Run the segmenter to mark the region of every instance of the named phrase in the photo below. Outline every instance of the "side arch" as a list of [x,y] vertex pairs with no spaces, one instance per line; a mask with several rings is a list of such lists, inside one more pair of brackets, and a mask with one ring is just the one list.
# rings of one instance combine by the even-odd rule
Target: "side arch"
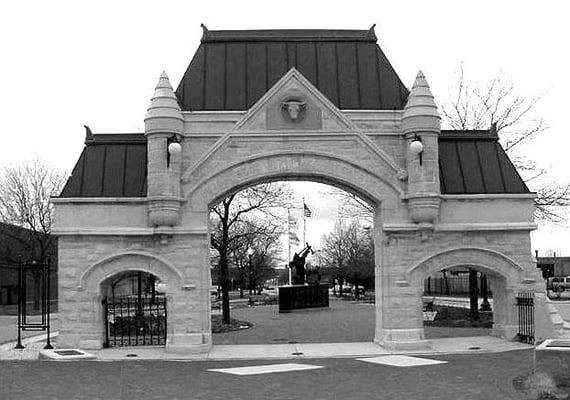
[[473,266],[496,274],[506,279],[511,282],[516,282],[523,271],[523,267],[510,258],[503,254],[494,250],[474,247],[463,247],[444,251],[429,257],[407,270],[406,277],[407,281],[416,286],[422,285],[423,279],[445,268],[463,266]]
[[97,292],[100,284],[109,278],[119,273],[127,271],[142,271],[150,273],[156,276],[169,285],[177,284],[182,285],[184,277],[176,267],[161,257],[149,253],[137,251],[130,251],[112,255],[101,260],[93,264],[86,269],[79,278],[78,285],[80,289]]

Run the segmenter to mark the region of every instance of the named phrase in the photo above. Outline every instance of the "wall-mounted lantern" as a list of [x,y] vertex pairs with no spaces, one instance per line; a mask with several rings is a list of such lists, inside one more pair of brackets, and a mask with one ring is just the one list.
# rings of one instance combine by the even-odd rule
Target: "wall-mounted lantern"
[[412,154],[415,154],[419,156],[419,162],[421,166],[422,164],[422,155],[424,147],[420,137],[417,135],[415,135],[413,140],[410,144],[410,150]]
[[180,141],[176,135],[173,135],[167,139],[167,166],[171,165],[170,164],[170,157],[179,155],[181,152],[181,146]]

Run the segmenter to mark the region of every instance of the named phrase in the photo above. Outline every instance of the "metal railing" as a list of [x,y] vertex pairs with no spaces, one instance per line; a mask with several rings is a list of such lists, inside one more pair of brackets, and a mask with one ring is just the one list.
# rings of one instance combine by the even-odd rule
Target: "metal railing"
[[534,344],[535,337],[534,336],[534,293],[530,292],[522,292],[517,294],[516,299],[516,304],[518,311],[518,337],[521,342],[530,344]]
[[106,339],[103,347],[142,346],[166,345],[167,310],[166,303],[166,296],[155,294],[155,295],[135,296],[124,296],[112,298],[105,298],[103,301],[104,310],[106,318]]

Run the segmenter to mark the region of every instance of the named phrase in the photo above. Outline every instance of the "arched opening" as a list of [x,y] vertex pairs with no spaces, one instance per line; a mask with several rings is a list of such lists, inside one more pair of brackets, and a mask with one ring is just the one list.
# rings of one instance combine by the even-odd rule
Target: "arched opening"
[[151,273],[140,270],[128,270],[116,274],[104,280],[101,284],[101,290],[103,309],[103,319],[105,327],[103,347],[148,346],[161,346],[166,344],[167,332],[167,313],[165,291],[165,284],[156,276]]
[[[444,337],[489,335],[511,338],[516,328],[516,317],[514,312],[515,290],[520,281],[521,267],[503,254],[491,250],[476,248],[460,248],[442,252],[429,258],[410,270],[411,282],[421,295],[418,307],[422,312],[420,319],[423,323],[424,334],[427,339]],[[469,293],[474,298],[470,302]],[[486,297],[482,294],[486,290]]]
[[[76,318],[80,319],[90,327],[90,336],[74,344],[86,348],[98,348],[102,346],[143,345],[164,345],[166,340],[177,334],[171,321],[166,319],[175,303],[184,301],[180,288],[184,285],[183,275],[178,268],[161,256],[143,251],[133,250],[109,255],[92,264],[84,270],[77,280],[77,296],[85,299],[85,303],[78,309]],[[109,336],[115,337],[113,343]]]
[[426,339],[453,337],[491,335],[493,325],[493,286],[500,290],[504,290],[505,279],[501,275],[476,267],[465,265],[440,270],[430,275],[424,279],[424,288],[422,301],[424,330]]
[[[354,194],[354,190],[328,179],[299,180],[298,176],[287,176],[287,180],[279,179],[256,181],[236,187],[215,198],[210,204],[211,255],[213,344],[264,344],[298,342],[337,342],[374,341],[376,310],[376,277],[377,267],[375,246],[379,246],[380,231],[374,221],[378,209],[370,200]],[[299,287],[325,287],[326,305],[314,305],[294,310],[283,311],[284,288]],[[289,265],[296,255],[303,258],[303,273]],[[224,306],[229,308],[230,324],[224,324]],[[223,290],[225,284],[228,289],[228,304],[224,305]],[[225,226],[230,226],[225,237],[230,240],[223,244]],[[276,204],[262,203],[272,196]],[[223,271],[223,262],[227,263],[227,270]],[[232,326],[238,330],[231,331]]]

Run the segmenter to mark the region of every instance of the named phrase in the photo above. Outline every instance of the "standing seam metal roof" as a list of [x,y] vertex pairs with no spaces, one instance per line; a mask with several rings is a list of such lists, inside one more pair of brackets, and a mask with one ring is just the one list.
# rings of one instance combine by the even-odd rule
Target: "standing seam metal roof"
[[529,193],[530,191],[500,144],[496,133],[489,131],[450,131],[442,130],[439,139],[439,152],[440,186],[441,194],[488,194],[511,193]]
[[188,111],[219,110],[247,110],[256,102],[288,71],[294,67],[334,104],[341,109],[367,109],[382,110],[403,109],[409,92],[403,84],[379,46],[373,28],[369,30],[293,30],[209,31],[205,28],[201,43],[175,92],[182,109]]
[[144,134],[95,134],[90,140],[86,140],[84,148],[68,180],[61,193],[60,197],[147,197],[147,141]]

